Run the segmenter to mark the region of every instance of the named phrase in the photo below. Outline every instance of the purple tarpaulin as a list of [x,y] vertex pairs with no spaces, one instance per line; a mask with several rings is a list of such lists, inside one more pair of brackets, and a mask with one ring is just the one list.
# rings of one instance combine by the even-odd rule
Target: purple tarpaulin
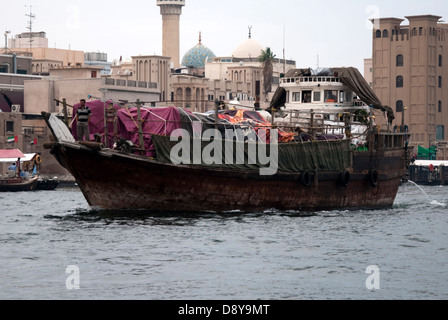
[[[102,141],[104,144],[105,127],[104,116],[105,118],[104,109],[109,107],[109,103],[113,103],[110,101],[106,102],[106,103],[100,100],[93,101],[87,101],[85,106],[89,107],[92,112],[90,126],[89,124],[90,136],[90,141],[94,140],[94,134],[102,134]],[[114,131],[114,127],[113,122],[108,122],[107,125],[109,148],[113,147]],[[75,119],[71,126],[71,130],[72,134],[76,140],[78,140],[77,133],[77,124]],[[73,114],[73,118],[75,118],[77,110],[81,107],[79,103],[74,105]],[[117,110],[121,108],[120,106],[114,104],[114,108]]]
[[[168,136],[175,130],[181,128],[181,119],[179,109],[175,107],[168,107],[166,108],[141,108],[142,127],[144,143],[144,148],[146,151],[146,156],[151,157],[155,157],[155,149],[152,141],[151,134],[154,134]],[[118,111],[118,132],[121,137],[131,141],[136,145],[140,145],[139,138],[138,121],[137,123],[138,113],[136,106],[131,108],[123,108]]]
[[[158,108],[149,108],[141,107],[141,116],[145,155],[149,157],[155,157],[155,148],[152,142],[151,134],[163,135],[168,136],[176,129],[182,128],[180,112],[178,108],[174,107]],[[138,112],[136,107],[123,107],[115,104],[114,107],[117,111],[117,139],[123,138],[131,141],[138,147],[140,147],[140,143],[138,125]],[[89,126],[90,132],[90,140],[94,140],[95,134],[100,134],[104,143],[105,126],[104,119],[104,108],[109,106],[109,102],[104,103],[100,100],[86,102],[86,105],[92,110],[91,121]],[[107,123],[109,142],[108,148],[113,148],[114,138],[114,125],[112,121]],[[71,126],[72,135],[77,139],[77,124],[75,119]],[[76,111],[80,108],[80,104],[74,105],[74,115],[76,115]]]

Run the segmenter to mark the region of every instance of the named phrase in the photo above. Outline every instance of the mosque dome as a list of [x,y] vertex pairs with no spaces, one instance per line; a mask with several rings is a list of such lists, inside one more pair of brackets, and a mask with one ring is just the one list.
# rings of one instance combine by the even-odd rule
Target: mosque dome
[[249,38],[242,43],[233,51],[232,56],[236,58],[258,58],[261,54],[262,50],[265,50],[261,44],[257,41],[253,39]]
[[216,57],[214,53],[209,48],[202,44],[201,40],[201,36],[200,35],[199,42],[199,43],[188,51],[187,52],[184,56],[182,60],[182,66],[187,67],[191,67],[199,69],[200,68],[205,68],[205,63],[208,58],[211,58]]

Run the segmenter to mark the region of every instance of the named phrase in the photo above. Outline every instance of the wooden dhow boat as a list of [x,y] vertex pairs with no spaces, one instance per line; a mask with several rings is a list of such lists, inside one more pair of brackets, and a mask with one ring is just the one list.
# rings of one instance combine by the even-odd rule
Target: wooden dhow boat
[[[101,101],[97,112],[91,102],[93,115],[104,116],[103,128],[90,128],[103,138],[98,142],[78,142],[66,124],[53,114],[42,113],[56,140],[49,147],[53,155],[75,178],[89,205],[99,209],[128,210],[144,210],[162,212],[262,212],[273,209],[280,210],[307,211],[345,209],[374,209],[392,207],[402,178],[406,173],[409,162],[408,133],[396,133],[381,129],[375,125],[371,110],[376,107],[393,119],[391,108],[383,107],[357,70],[340,68],[324,75],[307,73],[299,69],[283,78],[280,87],[271,104],[269,121],[256,111],[220,110],[206,114],[193,113],[179,108],[144,108],[139,105],[121,107],[110,101]],[[251,150],[262,150],[264,157],[251,155]],[[276,158],[277,162],[274,171],[271,163],[263,160]],[[215,134],[204,139],[207,130],[214,130]],[[326,91],[333,91],[336,97],[329,99]],[[107,119],[108,114],[114,114],[112,122]],[[278,130],[278,142],[272,129]]]

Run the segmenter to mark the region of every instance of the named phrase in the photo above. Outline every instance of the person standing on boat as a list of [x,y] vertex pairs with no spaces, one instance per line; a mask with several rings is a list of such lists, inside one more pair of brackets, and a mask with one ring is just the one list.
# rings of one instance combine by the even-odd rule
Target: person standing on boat
[[76,114],[78,140],[81,141],[90,141],[90,134],[89,127],[91,115],[92,113],[89,107],[86,106],[86,100],[82,99],[83,100],[80,100],[81,105]]

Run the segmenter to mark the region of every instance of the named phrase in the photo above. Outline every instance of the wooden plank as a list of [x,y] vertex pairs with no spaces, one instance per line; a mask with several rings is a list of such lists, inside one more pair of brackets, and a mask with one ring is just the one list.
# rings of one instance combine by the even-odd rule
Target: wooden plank
[[60,142],[70,142],[72,143],[77,142],[76,141],[68,128],[65,123],[55,116],[55,115],[51,114],[48,119],[48,123],[56,139]]

